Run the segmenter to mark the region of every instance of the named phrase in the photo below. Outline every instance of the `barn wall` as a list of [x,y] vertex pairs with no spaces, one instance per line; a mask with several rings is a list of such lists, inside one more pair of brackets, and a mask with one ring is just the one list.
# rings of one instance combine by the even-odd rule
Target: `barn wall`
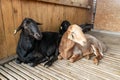
[[[25,17],[29,17],[32,18],[37,21],[43,23],[42,27],[41,25],[41,30],[44,31],[58,31],[58,28],[61,22],[66,19],[70,21],[72,23],[76,23],[78,24],[87,22],[87,20],[88,10],[84,8],[73,7],[60,5],[47,3],[42,2],[38,0],[0,0],[0,59],[10,56],[15,54],[17,44],[19,37],[19,32],[17,35],[13,35],[14,30],[19,26],[21,22]],[[83,1],[78,3],[86,4],[88,3],[84,2],[88,0],[79,0],[79,1]],[[78,1],[77,0],[70,0],[74,2]]]
[[98,29],[107,30],[111,31],[115,31],[120,32],[120,21],[119,23],[120,19],[120,1],[119,3],[120,0],[97,0],[97,7],[95,21],[95,28]]

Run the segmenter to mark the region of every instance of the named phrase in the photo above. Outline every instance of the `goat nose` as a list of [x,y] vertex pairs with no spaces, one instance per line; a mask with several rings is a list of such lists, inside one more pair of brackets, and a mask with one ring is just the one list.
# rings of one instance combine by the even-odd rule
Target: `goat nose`
[[40,37],[40,35],[38,33],[34,34],[38,37]]

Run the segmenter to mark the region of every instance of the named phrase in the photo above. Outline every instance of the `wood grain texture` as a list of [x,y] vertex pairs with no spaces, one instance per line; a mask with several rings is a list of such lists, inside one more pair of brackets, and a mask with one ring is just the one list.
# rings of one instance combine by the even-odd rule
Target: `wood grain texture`
[[[14,36],[13,34],[14,30],[15,29],[19,26],[24,18],[27,17],[33,18],[35,20],[43,24],[44,25],[40,26],[41,31],[58,31],[60,25],[63,20],[67,20],[71,22],[72,23],[81,24],[79,23],[84,23],[88,22],[88,17],[87,19],[88,13],[88,9],[82,8],[73,7],[60,5],[48,3],[40,2],[42,1],[28,0],[0,0],[0,33],[0,59],[10,56],[15,54],[16,50],[17,43],[19,38],[19,34],[20,32]],[[80,0],[82,4],[88,4],[87,1],[87,0],[84,1]],[[77,2],[77,0],[72,0],[75,2]]]
[[[8,53],[7,52],[7,56],[15,54],[15,48],[16,50],[15,44],[16,46],[16,41],[14,35],[13,34],[15,27],[14,28],[13,18],[13,14],[11,0],[1,0],[1,4],[2,14],[4,26],[5,32],[6,41],[6,45],[7,49],[6,49]],[[4,55],[2,52],[1,55]]]
[[[5,32],[4,27],[3,18],[1,8],[0,9],[0,19],[1,17],[0,22],[0,59],[7,56],[7,49],[6,46],[7,48],[6,43]],[[0,1],[0,8],[1,6],[1,0]]]
[[88,0],[36,0],[38,1],[42,1],[43,2],[56,4],[63,5],[71,6],[83,8],[90,9],[91,8],[88,4]]
[[119,28],[120,25],[120,21],[119,23],[120,19],[120,4],[119,0],[108,0],[110,1],[106,0],[97,0],[97,7],[95,21],[95,28],[98,29],[104,30],[115,31],[120,32],[120,26]]

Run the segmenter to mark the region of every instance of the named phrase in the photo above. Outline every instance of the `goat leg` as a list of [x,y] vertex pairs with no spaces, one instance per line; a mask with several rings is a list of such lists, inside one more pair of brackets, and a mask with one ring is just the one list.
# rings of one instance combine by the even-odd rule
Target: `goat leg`
[[73,63],[74,62],[82,58],[82,55],[78,54],[73,54],[71,58],[68,60]]
[[17,57],[15,60],[15,61],[17,64],[21,64],[23,62]]
[[50,66],[58,59],[57,56],[53,56],[50,58],[51,59],[47,61],[44,65],[45,68],[46,66],[46,68]]
[[63,58],[59,53],[58,58],[58,60],[62,60]]

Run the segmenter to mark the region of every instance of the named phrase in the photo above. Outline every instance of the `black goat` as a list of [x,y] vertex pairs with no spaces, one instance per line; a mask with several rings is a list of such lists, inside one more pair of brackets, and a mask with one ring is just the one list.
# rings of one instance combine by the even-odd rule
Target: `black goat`
[[91,28],[92,30],[94,25],[93,24],[89,24],[85,23],[87,24],[82,24],[78,25],[83,29],[81,30],[85,33],[91,30]]
[[59,28],[59,32],[62,36],[64,33],[64,31],[65,33],[70,25],[71,25],[69,21],[65,20],[61,23],[61,24]]
[[[59,33],[63,35],[64,33],[65,32],[66,32],[68,28],[71,24],[69,21],[65,20],[61,23],[61,25],[59,29]],[[93,24],[89,24],[85,23],[87,24],[82,24],[78,25],[83,29],[81,30],[85,33],[91,30],[91,28],[92,30],[94,25]]]
[[25,18],[22,23],[15,32],[15,34],[20,30],[22,30],[20,36],[20,38],[18,42],[17,50],[16,52],[18,56],[16,60],[17,63],[21,63],[22,62],[26,63],[30,63],[30,66],[35,66],[40,63],[47,61],[44,65],[45,66],[51,66],[53,62],[57,60],[58,52],[59,40],[60,42],[61,36],[60,38],[59,33],[55,32],[40,32],[38,28],[38,24],[39,25],[41,24],[37,22],[32,19],[28,18]]

